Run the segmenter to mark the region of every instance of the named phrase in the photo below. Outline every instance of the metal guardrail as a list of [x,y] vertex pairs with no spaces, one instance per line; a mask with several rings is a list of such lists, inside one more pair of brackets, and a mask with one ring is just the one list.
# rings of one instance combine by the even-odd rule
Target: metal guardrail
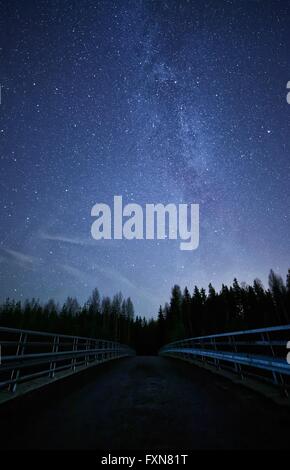
[[40,378],[55,379],[57,372],[75,372],[81,368],[88,367],[110,360],[128,356],[135,355],[135,351],[127,346],[116,342],[98,339],[49,333],[19,329],[0,327],[0,344],[1,348],[0,365],[0,388],[15,394],[18,384],[29,382]]
[[251,377],[269,382],[281,388],[284,394],[288,395],[288,391],[290,387],[290,365],[287,361],[287,344],[289,348],[290,332],[290,325],[276,327],[241,331],[185,339],[168,344],[160,349],[159,355],[172,357],[185,360],[190,362],[197,361],[202,365],[211,365],[218,369],[227,369],[239,375],[242,380]]

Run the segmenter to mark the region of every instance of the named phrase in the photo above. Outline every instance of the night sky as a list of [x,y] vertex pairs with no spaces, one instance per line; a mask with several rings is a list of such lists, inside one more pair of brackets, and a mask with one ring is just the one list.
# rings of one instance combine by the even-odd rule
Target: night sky
[[[136,313],[148,316],[155,315],[159,305],[168,299],[173,284],[206,287],[210,281],[217,288],[235,278],[250,283],[258,276],[266,286],[270,267],[285,277],[289,265],[290,141],[290,108],[286,100],[286,85],[290,78],[290,1],[262,0],[123,1],[14,0],[1,3],[0,78],[1,85],[0,128],[1,153],[0,296],[21,299],[35,297],[45,301],[52,297],[61,302],[69,295],[76,295],[81,302],[86,301],[95,285],[103,295],[111,295],[120,290],[134,301]],[[200,245],[196,251],[179,251],[179,240],[127,241],[96,241],[91,238],[91,208],[97,201],[112,205],[114,195],[122,195],[125,203],[200,203]]]

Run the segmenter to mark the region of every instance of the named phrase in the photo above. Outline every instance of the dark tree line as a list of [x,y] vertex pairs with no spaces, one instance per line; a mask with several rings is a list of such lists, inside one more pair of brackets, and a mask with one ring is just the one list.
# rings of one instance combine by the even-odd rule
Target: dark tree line
[[131,343],[132,339],[132,331],[134,323],[134,307],[130,298],[124,299],[121,293],[117,293],[113,298],[105,297],[101,298],[98,290],[96,287],[87,301],[82,307],[75,297],[68,297],[62,306],[56,304],[54,300],[50,299],[47,303],[41,304],[38,300],[34,299],[23,302],[7,299],[4,304],[0,306],[0,322],[1,326],[6,326],[27,329],[60,333],[64,334],[113,340],[125,343]]
[[285,284],[282,278],[271,270],[269,276],[269,288],[265,289],[260,280],[255,279],[252,285],[241,284],[235,279],[230,287],[223,285],[218,293],[210,283],[207,292],[202,288],[195,286],[191,295],[187,287],[182,292],[178,284],[173,287],[169,304],[165,304],[164,308],[160,307],[158,315],[158,327],[159,343],[165,343],[187,337],[192,337],[237,330],[259,328],[290,323],[290,269]]
[[76,298],[69,297],[61,307],[52,300],[43,305],[35,299],[22,303],[8,299],[0,308],[0,325],[6,326],[84,336],[115,340],[133,346],[139,354],[149,354],[156,353],[161,346],[168,342],[184,338],[229,331],[280,325],[290,323],[290,269],[285,284],[282,278],[271,270],[269,276],[269,286],[267,290],[257,278],[252,285],[241,284],[235,279],[230,287],[223,285],[218,293],[210,283],[207,291],[203,288],[194,287],[191,293],[187,287],[182,291],[177,284],[172,289],[170,302],[159,308],[157,319],[147,320],[138,316],[134,317],[134,307],[130,298],[125,299],[120,292],[112,298],[106,297],[101,298],[98,289],[94,289],[92,295],[84,305],[80,306]]

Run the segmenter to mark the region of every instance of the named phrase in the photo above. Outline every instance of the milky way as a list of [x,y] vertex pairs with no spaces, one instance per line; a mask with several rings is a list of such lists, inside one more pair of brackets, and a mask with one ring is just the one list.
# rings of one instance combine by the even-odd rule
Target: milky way
[[[137,312],[151,317],[168,297],[172,284],[207,286],[210,281],[218,288],[224,283],[231,283],[234,277],[249,283],[258,276],[265,284],[270,267],[284,276],[289,266],[289,245],[290,107],[286,100],[286,86],[290,78],[290,34],[289,25],[290,3],[285,1],[90,1],[24,1],[0,2],[4,9],[1,19],[1,129],[1,187],[0,257],[1,279],[0,296],[21,299],[34,296],[44,301],[51,297],[63,302],[67,295],[76,295],[83,302],[96,285],[104,295],[120,291],[134,300]],[[112,205],[114,195],[122,195],[125,203],[200,203],[200,247],[194,252],[180,252],[178,240],[132,241],[122,240],[96,241],[91,238],[91,208],[97,201]]]

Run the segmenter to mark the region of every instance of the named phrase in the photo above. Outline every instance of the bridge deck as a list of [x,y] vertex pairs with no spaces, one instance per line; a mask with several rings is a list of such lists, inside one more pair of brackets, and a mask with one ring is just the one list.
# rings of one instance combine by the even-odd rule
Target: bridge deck
[[161,357],[139,357],[120,360],[97,368],[89,373],[89,378],[75,378],[74,382],[66,385],[58,385],[56,390],[38,401],[36,396],[27,404],[13,408],[1,418],[1,431],[0,448],[130,449],[167,448],[188,449],[219,448],[287,448],[289,444],[290,414],[287,409],[274,405],[247,389],[239,388],[223,378],[183,362]]

